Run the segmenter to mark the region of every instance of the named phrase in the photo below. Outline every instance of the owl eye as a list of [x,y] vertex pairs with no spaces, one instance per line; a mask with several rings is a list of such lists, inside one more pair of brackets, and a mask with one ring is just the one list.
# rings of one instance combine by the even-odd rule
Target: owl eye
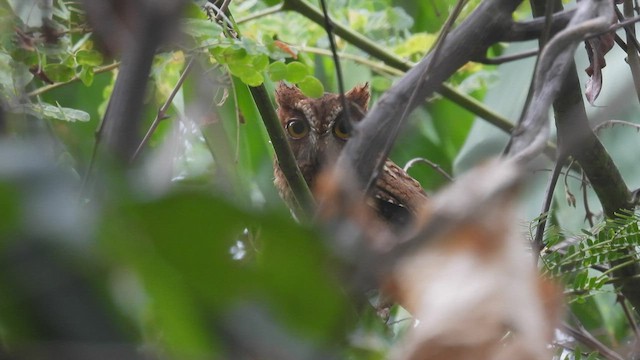
[[345,140],[349,138],[350,136],[350,127],[346,120],[344,116],[340,115],[339,115],[334,126],[333,131],[336,136],[341,139]]
[[308,124],[304,121],[300,119],[295,119],[295,118],[287,122],[285,128],[289,136],[294,139],[300,139],[304,137],[308,134],[309,130]]

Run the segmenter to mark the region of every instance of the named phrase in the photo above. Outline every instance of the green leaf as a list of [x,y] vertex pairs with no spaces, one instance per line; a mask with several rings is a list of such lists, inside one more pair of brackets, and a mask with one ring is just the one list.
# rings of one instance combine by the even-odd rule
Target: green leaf
[[[161,318],[171,317],[171,321],[166,320],[159,324],[161,332],[176,330],[164,327],[189,327],[201,340],[203,331],[201,318],[208,317],[219,318],[228,314],[229,309],[240,302],[245,303],[257,302],[265,304],[277,318],[296,331],[297,335],[328,340],[336,337],[348,317],[344,295],[327,270],[327,254],[316,232],[303,228],[288,217],[247,213],[223,199],[196,193],[181,193],[155,201],[133,204],[116,209],[103,226],[103,239],[120,261],[134,268],[152,297],[160,297],[163,304],[154,310],[164,314]],[[252,251],[253,259],[234,259],[231,253],[247,227],[260,227],[260,236],[247,251]],[[186,316],[183,320],[170,314],[172,305],[176,307],[177,313]],[[165,276],[170,283],[164,285]],[[259,251],[249,250],[259,246]]]
[[376,91],[383,92],[387,90],[391,87],[392,83],[393,82],[389,79],[385,77],[379,76],[374,76],[371,81],[371,85],[372,89]]
[[102,55],[100,52],[93,50],[81,50],[76,53],[76,60],[79,65],[98,66],[102,64],[104,60]]
[[94,76],[93,67],[91,66],[83,66],[81,71],[78,76],[85,86],[90,86],[93,82]]
[[258,71],[263,71],[269,64],[269,59],[267,55],[263,54],[256,54],[252,59],[252,64],[255,70]]
[[394,52],[399,56],[416,60],[427,52],[431,47],[435,41],[436,37],[435,35],[424,33],[417,33],[412,35],[404,42],[395,47]]
[[20,62],[25,64],[29,66],[35,66],[39,65],[40,60],[37,53],[34,51],[30,51],[20,48],[18,48],[12,51],[11,55],[15,62]]
[[91,119],[87,112],[81,110],[56,106],[42,102],[35,105],[31,103],[17,106],[9,109],[15,113],[22,113],[29,114],[36,117],[41,118],[57,120],[62,120],[72,122],[78,121],[83,122],[87,122]]
[[12,76],[14,70],[12,66],[11,67],[12,60],[10,56],[4,53],[0,52],[0,86],[10,88],[13,86],[13,74]]
[[300,62],[292,62],[286,65],[287,73],[285,79],[292,83],[297,83],[301,81],[308,75],[309,75],[309,71],[308,67]]
[[194,37],[199,38],[205,38],[209,40],[218,36],[221,34],[221,27],[207,19],[185,19],[182,21],[183,25],[182,29],[185,33]]
[[287,66],[282,62],[278,61],[270,64],[268,68],[268,72],[272,81],[280,81],[286,78],[287,74]]
[[304,79],[297,84],[303,93],[308,97],[317,98],[321,97],[324,93],[324,88],[321,82],[316,78],[312,76],[308,75]]
[[222,55],[224,59],[225,63],[229,64],[238,63],[242,62],[243,63],[250,59],[246,49],[240,47],[234,46],[230,46],[232,47],[228,47],[222,51]]
[[254,87],[258,86],[264,82],[264,78],[261,73],[252,69],[249,69],[243,73],[240,77],[241,81],[250,86]]
[[49,64],[44,67],[44,71],[48,78],[54,82],[66,82],[72,79],[75,75],[74,69],[65,65],[59,64]]
[[414,23],[412,18],[403,8],[399,7],[391,7],[387,8],[387,12],[386,16],[392,28],[396,30],[406,30],[411,27],[412,27]]
[[20,198],[18,190],[15,187],[0,181],[0,212],[2,215],[2,220],[0,223],[0,250],[4,244],[4,241],[8,240],[11,236],[6,236],[13,230],[18,227],[20,216]]

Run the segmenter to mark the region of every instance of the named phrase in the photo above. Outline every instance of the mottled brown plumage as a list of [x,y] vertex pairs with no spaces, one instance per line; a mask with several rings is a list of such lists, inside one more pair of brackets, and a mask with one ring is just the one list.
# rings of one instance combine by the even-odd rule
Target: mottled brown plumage
[[[327,93],[322,97],[317,99],[307,97],[297,88],[280,83],[276,90],[276,99],[278,106],[278,115],[287,136],[298,165],[312,192],[318,187],[315,181],[319,178],[320,172],[335,163],[349,136],[350,127],[347,121],[339,95]],[[367,201],[384,220],[394,225],[405,225],[409,222],[426,200],[426,195],[420,184],[392,161],[387,160],[377,181],[372,198]],[[366,112],[370,96],[368,85],[364,84],[353,88],[345,94],[349,106],[349,113],[353,122],[360,121]],[[275,184],[281,196],[289,206],[293,206],[293,195],[281,170],[276,159],[274,166]]]

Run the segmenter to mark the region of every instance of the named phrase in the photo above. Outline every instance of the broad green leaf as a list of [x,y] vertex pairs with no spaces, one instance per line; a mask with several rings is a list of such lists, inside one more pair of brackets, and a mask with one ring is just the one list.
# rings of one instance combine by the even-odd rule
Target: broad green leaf
[[269,59],[267,55],[263,54],[257,54],[252,58],[252,62],[253,68],[257,71],[263,71],[269,64]]
[[285,79],[292,83],[297,83],[303,80],[309,74],[309,70],[307,66],[300,62],[292,62],[286,65],[287,69],[287,73]]
[[412,60],[417,60],[423,56],[432,46],[436,40],[436,36],[431,34],[423,33],[417,33],[412,35],[406,40],[400,44],[395,47],[394,52],[399,56],[411,59]]
[[399,7],[389,7],[385,10],[387,11],[386,16],[389,22],[390,26],[394,29],[399,31],[408,29],[413,26],[414,22],[412,18],[403,8]]
[[248,85],[254,87],[258,86],[264,82],[264,78],[261,73],[253,69],[249,69],[243,73],[240,77],[242,81],[243,82]]
[[91,66],[83,66],[78,76],[85,86],[90,86],[93,82],[94,76],[93,67]]
[[98,66],[102,64],[104,60],[102,55],[100,52],[93,50],[81,50],[76,53],[76,60],[79,65],[94,66]]
[[72,79],[75,75],[75,70],[72,68],[65,65],[59,64],[48,64],[43,69],[48,78],[54,82],[66,82]]
[[[198,332],[202,330],[197,318],[197,312],[215,319],[225,316],[230,307],[239,302],[261,302],[268,306],[278,318],[303,338],[334,339],[345,322],[346,308],[342,293],[326,269],[326,251],[314,232],[301,227],[289,218],[271,215],[252,214],[241,210],[224,200],[199,193],[174,194],[156,201],[127,205],[112,214],[114,222],[104,224],[105,232],[105,242],[121,260],[133,266],[140,275],[145,286],[151,293],[176,306],[179,313],[186,314],[191,328]],[[260,238],[253,245],[261,249],[253,255],[258,259],[242,261],[233,259],[231,252],[243,232],[248,226],[260,228]],[[170,312],[172,307],[167,304],[161,312]],[[162,326],[185,326],[178,323],[162,324]],[[171,283],[163,286],[164,277]]]
[[321,82],[316,78],[312,76],[308,75],[304,79],[297,84],[301,91],[308,97],[317,98],[321,97],[324,93],[324,88]]
[[270,64],[268,68],[268,72],[272,81],[279,81],[285,79],[287,74],[287,66],[282,62],[278,61]]
[[228,47],[222,51],[222,55],[224,59],[225,63],[230,64],[241,62],[245,62],[250,59],[248,55],[247,50],[241,47],[233,46]]
[[372,89],[376,91],[383,92],[387,90],[391,87],[392,83],[393,82],[389,79],[385,77],[379,76],[374,76],[371,81],[371,85]]
[[13,85],[13,73],[14,69],[11,65],[12,61],[11,57],[7,54],[3,52],[0,52],[0,86],[7,88],[11,88]]
[[29,66],[39,66],[40,60],[36,51],[29,51],[21,48],[17,48],[10,54],[15,62],[19,62]]
[[183,25],[182,30],[187,34],[197,38],[202,38],[213,39],[219,36],[222,32],[220,26],[211,21],[207,19],[184,19],[182,21]]
[[33,104],[31,103],[17,106],[10,109],[12,112],[29,114],[39,118],[58,120],[62,120],[72,122],[80,121],[81,122],[86,122],[90,120],[90,115],[86,112],[81,110],[56,106],[42,102],[37,104]]

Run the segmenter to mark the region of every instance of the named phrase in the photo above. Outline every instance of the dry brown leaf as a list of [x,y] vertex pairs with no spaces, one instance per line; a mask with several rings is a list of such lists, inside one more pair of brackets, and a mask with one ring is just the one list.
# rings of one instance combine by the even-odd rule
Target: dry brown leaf
[[[585,40],[585,46],[589,60],[589,65],[585,70],[589,78],[586,83],[585,95],[590,104],[594,105],[595,101],[599,95],[601,90],[603,81],[602,74],[602,70],[606,65],[605,55],[614,47],[615,32],[610,32],[590,39]],[[618,22],[615,18],[613,23]]]
[[515,185],[519,177],[519,170],[509,163],[495,161],[471,172],[433,199],[431,208],[423,219],[425,228],[437,225],[441,230],[414,253],[399,261],[386,289],[404,306],[415,315],[419,324],[409,332],[404,342],[394,350],[394,359],[549,359],[547,345],[551,339],[560,303],[559,291],[549,282],[540,278],[536,270],[533,258],[526,250],[527,244],[519,233],[514,212]]

